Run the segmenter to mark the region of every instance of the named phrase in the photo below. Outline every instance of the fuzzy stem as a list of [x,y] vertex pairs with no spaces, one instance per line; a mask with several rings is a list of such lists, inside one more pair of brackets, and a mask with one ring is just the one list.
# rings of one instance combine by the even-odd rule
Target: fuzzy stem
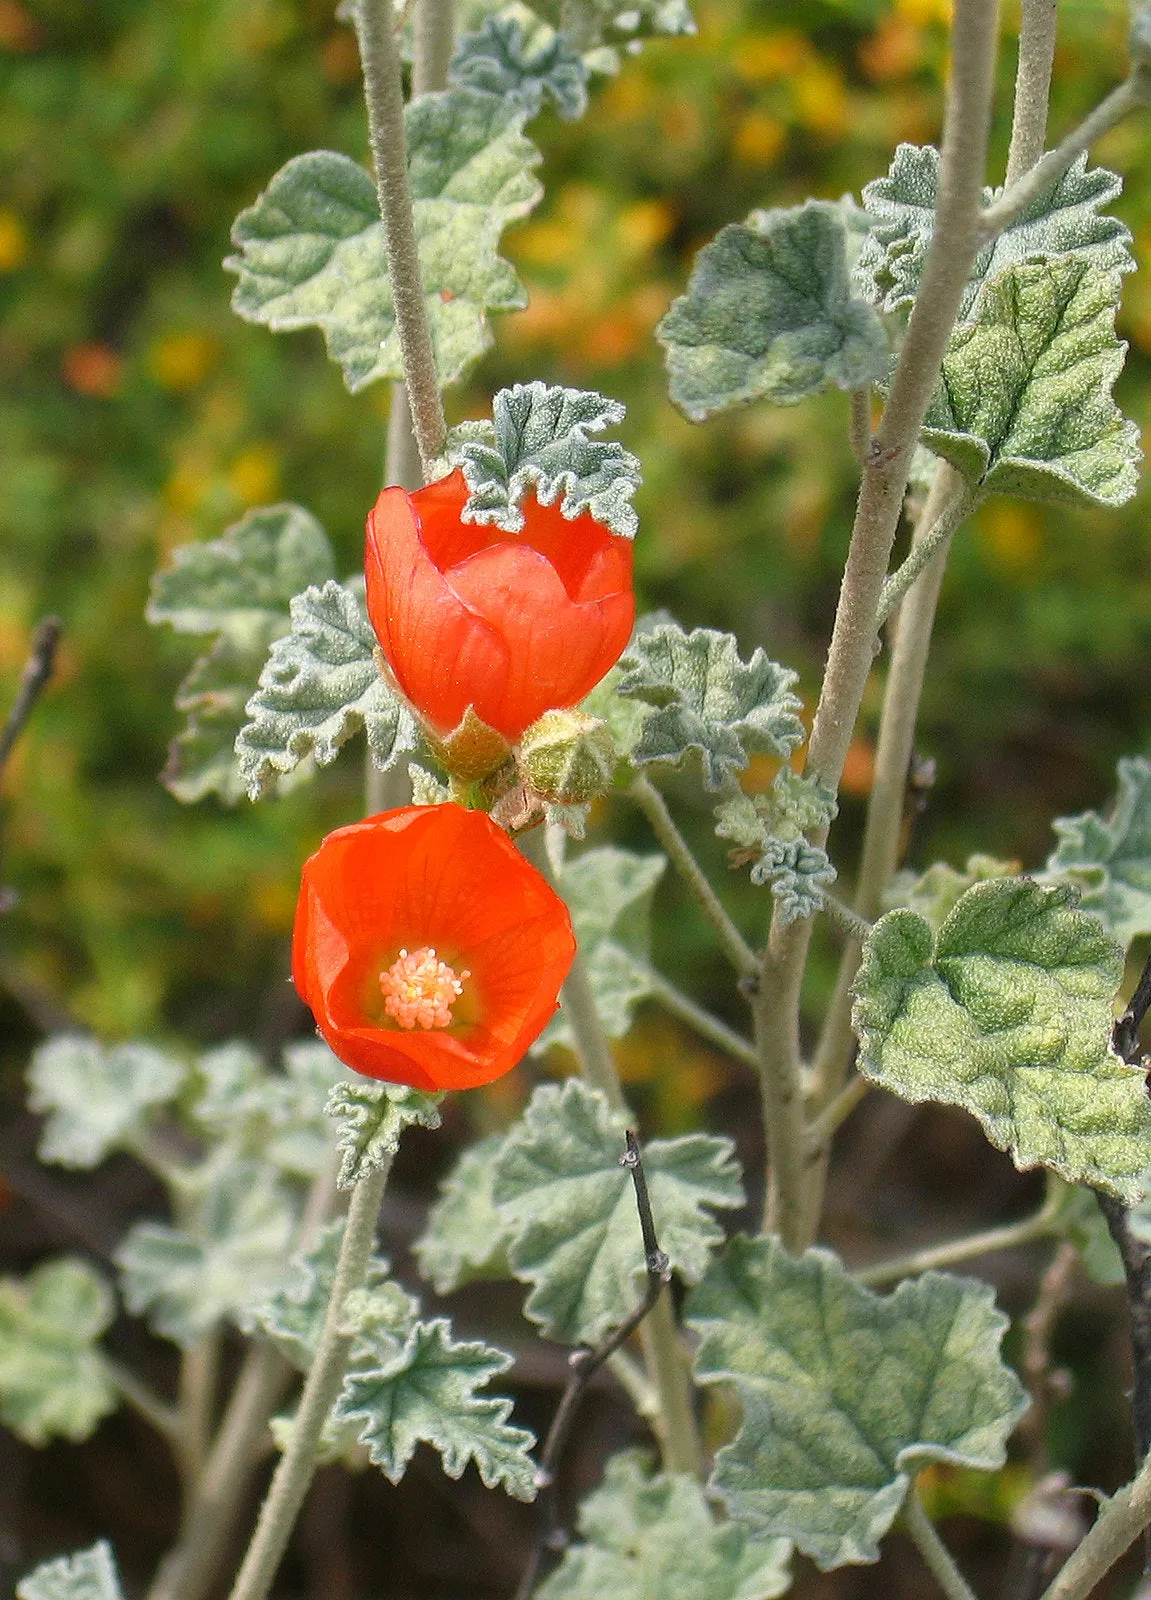
[[1093,1526],[1044,1593],[1040,1600],[1087,1600],[1103,1577],[1135,1540],[1151,1523],[1151,1454],[1143,1462],[1136,1477],[1105,1502]]
[[758,1068],[758,1058],[752,1043],[710,1012],[700,1006],[653,968],[632,958],[634,963],[642,972],[653,998],[669,1012],[730,1056],[755,1070]]
[[[939,470],[924,512],[933,501],[940,509],[930,524],[925,516],[921,516],[914,540],[905,560],[884,583],[877,614],[877,628],[884,624],[940,550],[947,545],[960,525],[975,508],[979,498],[967,490],[963,480],[945,463]],[[946,498],[935,497],[934,491],[941,478],[953,489]]]
[[868,1288],[875,1288],[991,1253],[1018,1247],[1057,1233],[1053,1206],[1049,1201],[1036,1213],[1015,1223],[987,1230],[920,1250],[854,1273],[857,1282]]
[[849,436],[852,452],[858,464],[862,468],[866,466],[871,437],[871,416],[872,390],[869,386],[851,391],[850,398]]
[[105,1356],[102,1362],[103,1371],[126,1404],[148,1423],[175,1451],[179,1451],[181,1436],[181,1422],[177,1409],[153,1391],[151,1387],[127,1368]]
[[864,939],[871,930],[871,921],[860,915],[825,888],[820,891],[822,903],[821,909],[840,930],[848,935],[851,942],[857,945]]
[[1045,148],[1051,80],[1056,45],[1058,0],[1022,0],[1022,10],[1011,138],[1005,182],[1009,187],[1034,166],[1042,156]]
[[583,1076],[593,1087],[603,1093],[614,1109],[625,1110],[625,1101],[610,1044],[599,1017],[585,962],[578,952],[560,994],[562,1010],[575,1038]]
[[182,1354],[179,1377],[179,1419],[178,1450],[180,1467],[186,1493],[191,1493],[203,1470],[210,1444],[216,1403],[221,1339],[221,1329],[216,1326],[210,1329]]
[[869,1080],[861,1074],[857,1074],[844,1087],[817,1118],[812,1121],[807,1130],[809,1150],[818,1154],[823,1152],[838,1129],[873,1087]]
[[967,1583],[923,1507],[916,1489],[912,1484],[903,1507],[903,1522],[906,1530],[918,1548],[925,1562],[949,1600],[975,1600],[974,1592]]

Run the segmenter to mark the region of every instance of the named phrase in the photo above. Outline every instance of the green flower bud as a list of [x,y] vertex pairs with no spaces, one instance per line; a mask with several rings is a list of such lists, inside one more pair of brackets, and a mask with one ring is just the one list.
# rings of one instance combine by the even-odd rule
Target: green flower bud
[[610,731],[603,721],[576,710],[555,710],[546,713],[524,733],[521,745],[521,767],[532,788],[544,799],[564,805],[589,801],[605,793],[611,784],[618,756]]

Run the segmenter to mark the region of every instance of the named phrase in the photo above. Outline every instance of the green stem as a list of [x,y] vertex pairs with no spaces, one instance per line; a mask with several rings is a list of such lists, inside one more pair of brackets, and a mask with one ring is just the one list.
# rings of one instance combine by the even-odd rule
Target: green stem
[[929,524],[924,517],[920,519],[921,535],[918,530],[907,557],[883,585],[877,616],[877,627],[881,627],[941,549],[949,544],[954,532],[978,504],[978,497],[966,489],[964,482],[952,468],[941,466],[937,472],[936,483],[943,477],[955,485],[955,492],[943,499],[934,496],[935,484],[932,496],[940,510]]
[[211,1441],[218,1386],[221,1330],[218,1325],[210,1329],[182,1353],[179,1377],[179,1419],[178,1454],[186,1493],[192,1493],[204,1467]]
[[596,1089],[602,1092],[615,1110],[626,1110],[626,1105],[610,1044],[599,1017],[594,995],[582,955],[577,954],[560,994],[561,1006],[575,1039],[583,1076]]
[[925,1562],[949,1600],[975,1600],[974,1592],[966,1582],[923,1507],[916,1489],[912,1484],[903,1507],[903,1522],[906,1530],[918,1548]]
[[872,1088],[870,1081],[861,1074],[857,1074],[843,1088],[818,1117],[810,1123],[807,1130],[809,1151],[820,1155],[829,1144],[837,1130]]
[[124,1401],[177,1451],[180,1443],[181,1425],[178,1410],[158,1395],[129,1369],[105,1356],[102,1361],[102,1369]]
[[1005,184],[1011,186],[1039,161],[1045,149],[1051,82],[1056,42],[1058,0],[1022,0],[1020,35],[1014,97],[1012,129]]
[[641,971],[654,999],[670,1013],[688,1025],[702,1037],[715,1045],[731,1057],[756,1070],[758,1066],[758,1057],[751,1042],[687,996],[654,968],[633,958],[633,964]]
[[1043,1594],[1040,1600],[1087,1600],[1098,1584],[1119,1558],[1151,1523],[1151,1454],[1142,1464],[1136,1477],[1104,1503],[1094,1525]]
[[827,890],[821,890],[822,909],[829,918],[856,944],[863,940],[871,930],[871,922],[859,914]]
[[854,1273],[857,1282],[868,1288],[876,1288],[933,1270],[950,1267],[961,1262],[995,1252],[1018,1247],[1057,1233],[1052,1204],[1048,1201],[1038,1212],[1018,1222],[987,1230],[920,1250]]

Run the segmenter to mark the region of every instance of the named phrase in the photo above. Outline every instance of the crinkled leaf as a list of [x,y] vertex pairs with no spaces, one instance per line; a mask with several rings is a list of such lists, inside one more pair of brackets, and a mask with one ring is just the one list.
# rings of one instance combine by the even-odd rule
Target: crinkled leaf
[[719,1523],[696,1479],[684,1475],[652,1471],[642,1451],[626,1451],[609,1459],[602,1484],[581,1504],[578,1521],[582,1542],[568,1548],[561,1564],[539,1589],[539,1600],[661,1600],[768,1600],[785,1592],[792,1579],[787,1565],[791,1547],[786,1540],[754,1540],[736,1523]]
[[65,1258],[43,1264],[23,1279],[0,1278],[0,1420],[27,1443],[38,1446],[57,1436],[76,1441],[86,1439],[119,1402],[97,1342],[116,1314],[113,1297],[103,1278],[83,1261]]
[[523,530],[525,519],[520,505],[530,490],[543,506],[558,502],[563,516],[571,520],[586,511],[618,535],[632,539],[639,524],[630,500],[640,482],[639,460],[618,443],[588,438],[622,421],[625,407],[592,391],[568,389],[537,381],[500,390],[493,401],[493,424],[462,429],[449,441],[448,460],[462,469],[470,492],[462,520],[494,525],[513,533]]
[[101,1541],[89,1549],[70,1556],[57,1558],[41,1564],[16,1585],[16,1600],[124,1600],[111,1547],[106,1541]]
[[838,205],[810,200],[798,208],[752,212],[745,223],[727,225],[697,255],[685,294],[674,302],[655,332],[667,355],[670,400],[692,421],[698,422],[729,407],[764,398],[778,404],[793,404],[833,384],[844,390],[862,389],[882,376],[887,363],[887,340],[883,325],[871,306],[851,294],[845,223]]
[[171,742],[161,780],[178,801],[189,804],[215,793],[224,804],[233,805],[247,792],[234,747],[247,718],[246,707],[254,693],[270,647],[291,626],[287,609],[277,623],[242,640],[224,632],[206,654],[198,659],[176,692],[175,707],[186,716],[185,726]]
[[1125,946],[1138,936],[1151,932],[1151,762],[1140,757],[1118,762],[1118,792],[1106,819],[1091,810],[1076,817],[1056,819],[1053,825],[1060,843],[1047,862],[1047,870],[1068,877],[1082,888],[1082,906],[1099,914],[1111,933]]
[[942,862],[935,862],[920,875],[907,871],[896,874],[884,896],[884,909],[906,907],[921,916],[936,931],[965,892],[977,882],[1018,874],[1019,864],[980,854],[969,856],[964,870],[959,871]]
[[[379,379],[401,380],[403,372],[376,188],[368,172],[344,155],[319,150],[293,159],[276,175],[258,201],[236,218],[232,238],[237,250],[224,264],[239,277],[231,304],[240,316],[278,331],[318,325],[352,393]],[[527,298],[511,266],[497,254],[503,228],[532,209],[542,192],[533,170],[541,157],[522,131],[526,113],[522,105],[470,87],[420,96],[405,111],[409,174],[426,310],[441,384],[455,381],[492,342],[486,312],[522,308]]]
[[[619,1160],[625,1147],[623,1118],[612,1110],[604,1096],[574,1078],[560,1086],[546,1084],[535,1092],[521,1121],[510,1130],[496,1164],[494,1198],[500,1217],[513,1236],[508,1257],[516,1277],[532,1285],[525,1312],[550,1337],[567,1342],[595,1343],[622,1321],[638,1302],[646,1266],[631,1177]],[[698,1281],[723,1234],[710,1211],[742,1205],[743,1194],[730,1140],[700,1134],[646,1143],[642,1155],[659,1243],[675,1269],[689,1282]]]
[[131,1144],[142,1134],[153,1110],[175,1099],[186,1077],[186,1066],[150,1046],[132,1043],[105,1048],[89,1036],[66,1034],[54,1036],[36,1050],[29,1065],[29,1104],[34,1111],[49,1114],[38,1149],[41,1160],[73,1168],[93,1168],[114,1149]]
[[335,1085],[328,1098],[325,1112],[337,1122],[337,1145],[342,1159],[336,1185],[342,1189],[350,1188],[364,1177],[380,1169],[395,1153],[404,1129],[414,1123],[433,1130],[440,1125],[439,1104],[442,1094],[431,1095],[404,1085],[357,1081]]
[[440,1186],[438,1198],[430,1209],[424,1233],[413,1247],[421,1272],[441,1296],[476,1279],[505,1278],[511,1275],[507,1259],[508,1233],[493,1201],[494,1163],[504,1143],[504,1134],[494,1133],[465,1150]]
[[[1136,265],[1130,251],[1131,232],[1116,218],[1099,215],[1099,208],[1118,198],[1122,181],[1105,168],[1088,169],[1085,154],[978,254],[959,312],[959,321],[968,321],[976,311],[979,295],[991,279],[1013,266],[1032,260],[1075,256],[1105,270],[1131,271]],[[932,146],[899,145],[888,175],[865,186],[862,197],[872,226],[857,260],[855,276],[861,292],[873,303],[891,312],[914,301],[932,235],[938,194],[939,153]],[[993,190],[983,190],[984,205],[993,199]]]
[[1014,267],[985,285],[978,307],[978,320],[955,328],[922,433],[923,442],[983,490],[1079,506],[1120,505],[1136,491],[1139,429],[1124,418],[1112,398],[1111,389],[1122,368],[1126,346],[1115,338],[1114,322],[1121,280],[1075,256]]
[[1007,1439],[1027,1404],[1023,1389],[998,1352],[1008,1319],[995,1309],[990,1285],[930,1272],[882,1298],[857,1284],[832,1252],[816,1249],[794,1259],[774,1239],[736,1238],[689,1298],[684,1315],[702,1337],[694,1365],[701,1383],[733,1382],[742,1404],[743,1423],[733,1442],[718,1452],[712,1480],[733,1517],[753,1534],[789,1538],[825,1570],[851,1562],[873,1562],[916,1472],[933,1460],[989,1470],[1003,1466]]
[[770,884],[783,924],[815,914],[824,904],[823,890],[835,881],[836,871],[823,848],[807,842],[803,831],[825,828],[838,812],[834,794],[817,779],[806,778],[784,765],[777,774],[768,795],[737,795],[716,807],[716,836],[730,840],[739,848],[731,854],[732,865],[750,865],[753,883]]
[[691,35],[697,31],[687,0],[569,0],[561,6],[560,0],[528,0],[530,10],[555,28],[562,27],[579,49],[589,52],[589,61],[597,71],[617,71],[619,62],[618,54],[611,46],[642,38],[665,35]]
[[769,839],[760,859],[752,865],[750,877],[757,884],[769,884],[783,925],[814,915],[825,904],[823,891],[835,881],[837,874],[825,850],[801,838],[791,840]]
[[700,753],[706,787],[721,790],[748,765],[752,753],[762,752],[785,758],[806,737],[797,713],[802,703],[790,690],[798,675],[772,662],[759,647],[746,664],[740,660],[734,636],[703,627],[687,633],[671,622],[634,637],[622,659],[618,694],[643,701],[656,708],[646,719],[630,758],[635,765],[680,763],[692,749]]
[[1123,1264],[1094,1191],[1084,1186],[1068,1184],[1053,1176],[1047,1181],[1055,1187],[1058,1199],[1053,1226],[1078,1248],[1085,1269],[1094,1281],[1106,1286],[1116,1286],[1126,1282]]
[[416,744],[416,727],[410,713],[383,680],[375,659],[376,642],[360,592],[331,581],[319,589],[310,587],[291,601],[291,631],[275,643],[259,679],[259,688],[246,707],[248,719],[235,742],[240,775],[252,799],[264,794],[279,774],[291,772],[307,754],[321,765],[331,764],[345,742],[363,727],[374,763],[383,770]]
[[400,1482],[418,1442],[428,1442],[440,1453],[446,1474],[457,1479],[473,1460],[486,1487],[501,1486],[517,1499],[529,1501],[535,1497],[534,1464],[528,1451],[535,1442],[532,1433],[507,1423],[512,1401],[477,1392],[511,1365],[512,1357],[480,1342],[455,1342],[446,1318],[416,1324],[398,1351],[386,1347],[378,1366],[360,1362],[347,1374],[333,1413],[336,1423],[359,1423],[359,1439],[391,1482]]
[[[294,1254],[288,1262],[288,1277],[254,1310],[254,1320],[298,1369],[306,1373],[314,1360],[329,1302],[345,1225],[343,1218],[327,1225],[310,1251]],[[405,1337],[417,1313],[416,1302],[389,1278],[389,1263],[380,1256],[370,1257],[361,1288],[345,1302],[345,1326],[358,1326],[371,1314],[372,1326],[380,1326],[382,1311],[387,1310],[391,1324]]]
[[1142,1072],[1121,1060],[1111,1048],[1113,1000],[1123,974],[1123,955],[1094,916],[1075,908],[1076,892],[1065,886],[1045,887],[1025,878],[999,878],[977,884],[964,893],[936,933],[914,912],[899,909],[884,916],[868,936],[855,986],[854,1026],[861,1042],[860,1067],[874,1081],[911,1101],[936,1100],[963,1106],[978,1118],[992,1144],[1008,1151],[1020,1169],[1043,1163],[1071,1182],[1091,1183],[1129,1201],[1137,1197],[1139,1176],[1151,1161],[1151,1109]]
[[187,1224],[181,1228],[147,1221],[132,1227],[115,1254],[125,1300],[132,1312],[145,1315],[158,1333],[186,1347],[225,1318],[245,1324],[253,1311],[280,1283],[295,1221],[293,1206],[274,1172],[260,1161],[236,1161],[226,1149],[192,1180],[197,1186],[187,1197]]
[[452,83],[501,96],[523,107],[528,117],[537,115],[545,99],[551,100],[560,116],[568,120],[580,117],[586,111],[588,68],[562,32],[554,32],[549,39],[528,41],[518,20],[508,15],[488,16],[480,30],[463,34],[449,65]]
[[197,1072],[198,1093],[192,1109],[198,1123],[217,1138],[225,1139],[249,1156],[262,1155],[287,1175],[315,1178],[326,1162],[332,1132],[324,1111],[329,1091],[346,1073],[332,1052],[320,1040],[306,1039],[285,1046],[282,1072],[270,1071],[258,1053],[240,1040],[218,1047],[201,1057]]

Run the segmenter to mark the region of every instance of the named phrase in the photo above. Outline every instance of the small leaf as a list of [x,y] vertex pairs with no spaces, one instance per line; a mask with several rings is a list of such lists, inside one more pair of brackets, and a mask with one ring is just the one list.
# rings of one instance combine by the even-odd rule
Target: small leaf
[[431,1282],[438,1294],[442,1295],[478,1279],[505,1278],[511,1275],[507,1259],[508,1233],[494,1203],[493,1192],[495,1161],[503,1145],[504,1135],[495,1132],[464,1151],[447,1177],[440,1184],[438,1198],[430,1209],[424,1233],[412,1248],[423,1276]]
[[735,1238],[688,1301],[685,1316],[702,1337],[694,1365],[701,1383],[733,1382],[744,1412],[737,1438],[718,1452],[712,1482],[731,1514],[754,1537],[788,1537],[824,1570],[852,1562],[873,1562],[916,1473],[933,1460],[991,1471],[1003,1465],[1007,1439],[1027,1404],[1023,1389],[998,1352],[1008,1321],[994,1306],[993,1289],[983,1283],[930,1272],[883,1298],[856,1284],[832,1252],[812,1249],[796,1260],[773,1238]]
[[286,609],[283,617],[266,631],[242,642],[225,632],[205,655],[199,658],[178,688],[175,698],[175,708],[186,716],[185,726],[171,742],[161,781],[177,799],[186,804],[195,803],[209,794],[216,794],[222,803],[232,806],[246,793],[235,752],[236,740],[247,719],[245,709],[255,690],[270,647],[291,625]]
[[[345,1223],[342,1218],[327,1225],[310,1251],[294,1254],[288,1262],[289,1276],[254,1310],[253,1319],[300,1372],[307,1372],[315,1357],[331,1294]],[[345,1304],[345,1324],[354,1326],[363,1319],[366,1301],[374,1314],[373,1323],[378,1326],[380,1305],[387,1304],[393,1324],[405,1335],[418,1310],[415,1300],[390,1281],[389,1263],[379,1255],[370,1257],[356,1307]],[[350,1314],[358,1309],[362,1316],[358,1318]]]
[[1079,1251],[1085,1270],[1096,1283],[1110,1287],[1124,1284],[1126,1280],[1123,1264],[1094,1191],[1080,1185],[1067,1184],[1053,1176],[1047,1180],[1059,1196],[1053,1224]]
[[[237,217],[232,236],[237,251],[224,264],[239,277],[231,304],[240,316],[279,331],[315,326],[322,329],[330,355],[342,366],[346,386],[353,394],[373,381],[404,377],[375,183],[366,171],[346,156],[320,150],[292,159],[273,179],[258,201]],[[486,312],[523,308],[527,298],[511,266],[496,253],[503,228],[532,209],[542,192],[533,170],[541,157],[523,133],[524,107],[472,88],[455,88],[411,101],[405,113],[409,173],[425,303],[441,385],[456,381],[492,342]]]
[[731,859],[734,865],[750,864],[753,883],[770,884],[783,924],[817,913],[824,903],[823,890],[834,882],[837,874],[824,849],[807,842],[803,831],[826,827],[838,812],[834,793],[817,779],[806,778],[784,765],[776,775],[770,794],[750,796],[740,793],[716,807],[716,834],[739,846]]
[[1060,843],[1047,862],[1047,872],[1057,873],[1082,886],[1082,907],[1098,913],[1111,933],[1125,946],[1138,936],[1151,932],[1151,763],[1141,757],[1118,762],[1118,792],[1106,819],[1091,810],[1076,817],[1056,819],[1053,825]]
[[330,581],[321,589],[311,588],[291,601],[291,632],[276,642],[260,676],[258,690],[246,708],[249,719],[235,742],[240,774],[252,800],[266,792],[278,774],[291,772],[305,755],[312,754],[320,765],[330,765],[345,742],[363,727],[374,763],[383,771],[416,743],[416,728],[409,711],[383,681],[375,657],[376,642],[361,594]]
[[[510,1130],[496,1165],[493,1195],[500,1218],[513,1235],[508,1257],[515,1276],[533,1287],[524,1310],[553,1339],[594,1344],[622,1321],[638,1302],[645,1271],[643,1249],[631,1177],[619,1161],[624,1146],[624,1123],[601,1094],[574,1078],[562,1086],[546,1085],[536,1090],[521,1121]],[[723,1234],[709,1210],[741,1206],[744,1197],[729,1140],[700,1134],[645,1144],[643,1160],[659,1243],[675,1269],[689,1282],[698,1281]]]
[[252,1309],[279,1286],[294,1227],[294,1210],[274,1172],[261,1161],[236,1161],[226,1147],[194,1177],[196,1187],[188,1196],[188,1220],[183,1228],[145,1221],[131,1228],[114,1256],[121,1273],[124,1299],[134,1314],[145,1314],[157,1332],[186,1348],[225,1318],[243,1325],[250,1320]]
[[586,111],[588,68],[561,31],[541,44],[538,36],[529,44],[516,17],[495,15],[487,17],[479,31],[465,33],[457,46],[450,65],[450,78],[455,84],[495,94],[523,107],[528,118],[537,115],[545,99],[551,100],[560,116],[571,121]]
[[27,1443],[39,1447],[55,1436],[77,1441],[86,1439],[119,1402],[97,1342],[116,1314],[113,1297],[104,1279],[83,1261],[64,1258],[44,1263],[24,1279],[0,1278],[0,1420]]
[[93,1039],[80,1035],[56,1035],[35,1050],[29,1069],[30,1109],[49,1114],[38,1148],[41,1160],[81,1170],[97,1166],[114,1149],[131,1146],[144,1132],[151,1113],[177,1096],[186,1076],[187,1067],[150,1046],[132,1043],[105,1048]]
[[561,1564],[540,1588],[539,1600],[661,1600],[767,1600],[784,1593],[792,1581],[787,1565],[791,1547],[786,1540],[752,1540],[738,1524],[718,1522],[697,1480],[683,1474],[653,1473],[642,1451],[626,1451],[609,1459],[602,1484],[581,1504],[578,1523],[583,1542],[568,1548]]
[[550,386],[538,381],[498,391],[493,402],[493,424],[481,430],[472,426],[448,442],[449,463],[462,468],[470,493],[462,514],[463,520],[495,525],[510,533],[520,532],[526,522],[520,505],[531,489],[542,506],[559,502],[562,516],[572,520],[585,511],[617,535],[632,539],[639,523],[630,501],[640,481],[639,460],[618,443],[588,438],[622,421],[625,407],[594,392]]
[[[969,321],[976,313],[979,296],[990,281],[1009,268],[1032,260],[1074,256],[1105,270],[1124,272],[1134,269],[1129,230],[1118,219],[1098,215],[1100,207],[1118,198],[1122,181],[1104,167],[1088,171],[1084,154],[1010,225],[979,252],[960,307],[959,321]],[[866,299],[890,312],[914,302],[933,231],[938,192],[939,154],[934,148],[900,144],[888,175],[865,186],[862,197],[872,225],[856,262],[856,280]],[[995,198],[993,190],[983,189],[983,205]]]
[[865,941],[862,965],[856,980],[853,1022],[861,1043],[860,1067],[870,1079],[911,1101],[936,1100],[963,1106],[977,1117],[992,1144],[1008,1151],[1020,1169],[1041,1163],[1071,1182],[1091,1183],[1129,1201],[1137,1197],[1139,1176],[1151,1161],[1151,1109],[1142,1072],[1122,1061],[1110,1047],[1114,999],[1123,971],[1122,954],[1093,915],[1075,909],[1075,892],[1065,886],[1043,887],[1025,878],[998,878],[976,884],[962,896],[936,933],[914,912],[897,910],[881,918]]
[[686,293],[675,301],[655,331],[667,354],[670,399],[691,421],[698,422],[725,409],[760,398],[789,406],[833,384],[844,390],[862,389],[882,376],[887,366],[887,339],[881,322],[869,304],[851,296],[845,223],[838,205],[810,200],[798,208],[752,212],[745,223],[727,225],[696,257]]
[[41,1564],[16,1585],[16,1600],[124,1600],[111,1547],[106,1541],[101,1541],[89,1549],[68,1557],[61,1557]]
[[751,754],[762,751],[785,759],[806,737],[797,713],[802,703],[790,690],[798,675],[772,662],[759,647],[745,665],[740,659],[733,636],[702,627],[687,634],[674,622],[635,636],[622,659],[618,693],[658,708],[648,716],[630,758],[635,765],[680,763],[692,749],[700,753],[706,787],[719,791],[748,766]]
[[342,1189],[351,1188],[364,1177],[379,1170],[396,1153],[403,1130],[414,1122],[429,1129],[437,1128],[441,1121],[438,1106],[443,1094],[430,1095],[403,1085],[355,1081],[335,1085],[329,1096],[325,1112],[338,1123],[337,1146],[342,1159],[336,1185]]
[[552,27],[562,27],[580,49],[589,52],[588,58],[595,71],[618,72],[620,58],[612,45],[655,36],[695,34],[697,29],[686,0],[570,0],[562,8],[557,0],[531,0],[530,9]]
[[326,1163],[332,1132],[323,1111],[332,1085],[345,1075],[345,1069],[324,1043],[312,1038],[287,1045],[283,1051],[284,1072],[270,1072],[256,1051],[237,1040],[204,1054],[198,1065],[198,1093],[191,1112],[197,1122],[217,1138],[227,1140],[245,1155],[264,1157],[289,1176],[311,1179],[317,1176]]
[[937,930],[965,892],[976,883],[995,878],[1018,875],[1019,864],[975,853],[969,857],[963,870],[959,871],[942,862],[935,863],[918,876],[910,871],[896,874],[885,896],[885,910],[906,907],[924,918],[933,930]]
[[1075,256],[1014,267],[985,285],[976,322],[956,327],[943,363],[943,373],[925,420],[923,442],[982,490],[1077,506],[1121,505],[1135,492],[1140,455],[1137,425],[1124,419],[1110,393],[1122,368],[1126,347],[1113,334],[1120,280]]
[[835,881],[837,873],[825,850],[801,838],[788,841],[776,839],[769,840],[759,861],[752,866],[750,877],[754,883],[769,883],[783,925],[814,915],[825,904],[823,891]]
[[369,1457],[394,1484],[401,1480],[418,1442],[428,1442],[440,1453],[446,1474],[458,1479],[469,1461],[474,1461],[486,1487],[501,1486],[517,1499],[529,1501],[535,1497],[534,1464],[528,1452],[535,1441],[532,1433],[507,1423],[511,1400],[476,1393],[512,1364],[512,1357],[480,1342],[454,1342],[447,1319],[417,1323],[397,1352],[385,1346],[378,1366],[367,1365],[361,1358],[347,1376],[333,1412],[336,1423],[359,1423],[359,1440],[368,1447]]

